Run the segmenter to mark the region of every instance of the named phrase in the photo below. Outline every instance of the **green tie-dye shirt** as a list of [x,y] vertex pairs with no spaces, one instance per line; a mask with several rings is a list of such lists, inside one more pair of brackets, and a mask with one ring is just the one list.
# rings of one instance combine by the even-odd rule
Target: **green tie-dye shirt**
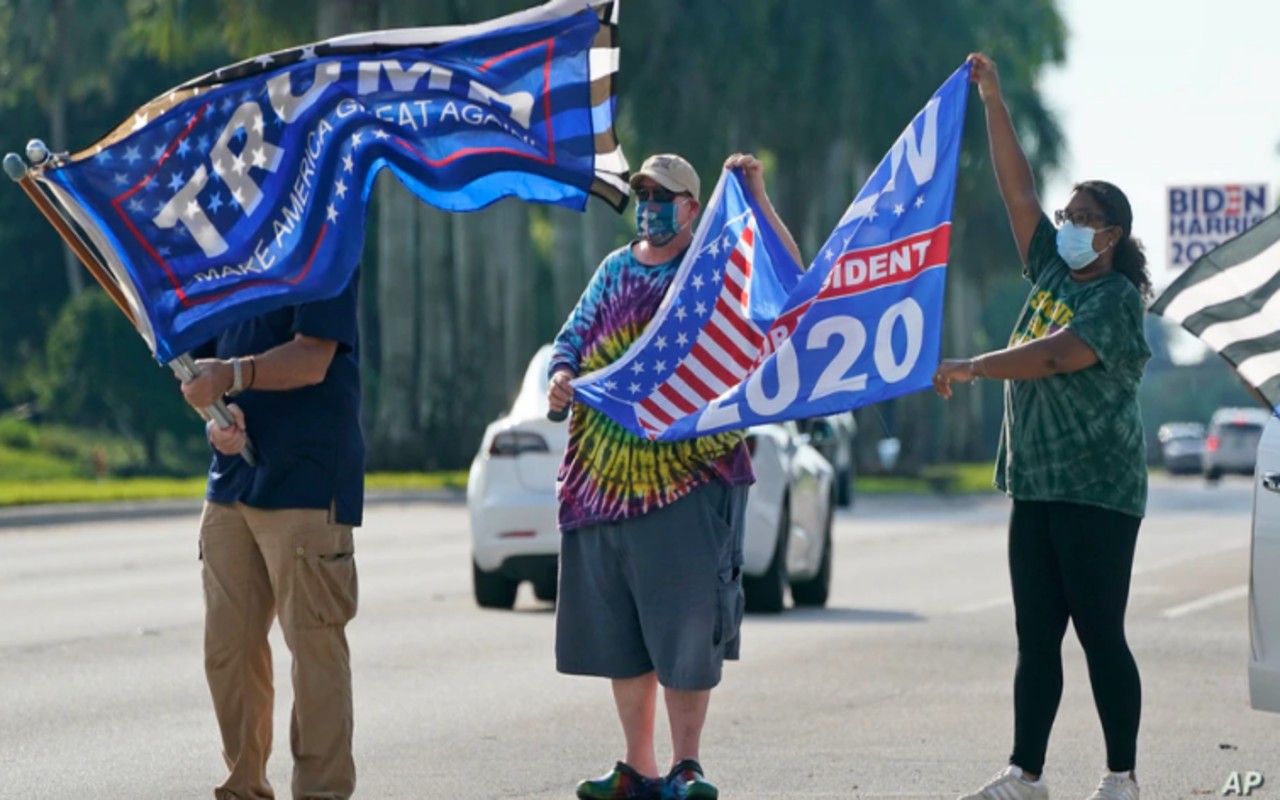
[[1097,506],[1140,517],[1145,514],[1148,476],[1145,455],[1145,441],[1138,401],[1138,391],[1144,367],[1151,354],[1144,335],[1142,297],[1130,281],[1117,272],[1084,283],[1073,280],[1068,267],[1056,251],[1056,228],[1043,216],[1034,234],[1029,250],[1025,275],[1033,284],[1028,301],[1014,329],[1009,346],[1044,338],[1066,327],[1097,353],[1098,363],[1082,371],[1034,380],[1005,383],[1005,417],[996,466],[995,485],[1017,500],[1070,502]]

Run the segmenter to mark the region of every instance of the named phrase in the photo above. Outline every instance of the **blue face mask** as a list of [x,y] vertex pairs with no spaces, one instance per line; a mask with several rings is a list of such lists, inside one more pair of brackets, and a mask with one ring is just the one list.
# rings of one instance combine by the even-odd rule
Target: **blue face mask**
[[1068,222],[1057,230],[1056,243],[1057,251],[1071,270],[1081,270],[1094,263],[1101,254],[1093,249],[1092,243],[1095,235],[1109,228],[1104,228],[1097,230]]
[[637,232],[640,238],[660,247],[672,241],[680,231],[681,227],[678,222],[678,207],[675,201],[664,202],[656,201],[637,202],[635,213]]

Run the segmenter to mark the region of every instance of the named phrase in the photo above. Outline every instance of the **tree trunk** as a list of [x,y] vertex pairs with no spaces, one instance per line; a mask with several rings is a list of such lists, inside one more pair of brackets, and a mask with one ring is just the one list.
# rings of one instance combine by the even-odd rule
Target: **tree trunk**
[[446,439],[454,424],[455,403],[454,368],[461,328],[458,308],[454,300],[456,293],[456,277],[452,255],[452,215],[421,202],[417,209],[420,277],[418,304],[418,376],[417,419],[425,444],[425,467],[440,468],[442,454],[438,443]]
[[416,199],[388,172],[383,174],[378,186],[378,279],[376,288],[379,313],[381,356],[379,389],[373,436],[376,462],[383,466],[406,467],[412,465],[415,454],[420,451],[416,425],[417,329],[417,302]]
[[[59,78],[54,80],[49,103],[49,112],[51,141],[49,143],[51,151],[57,153],[65,152],[68,148],[67,93],[65,82]],[[64,244],[62,251],[69,292],[72,297],[78,294],[84,289],[84,268],[70,247]],[[55,31],[58,26],[55,20]]]
[[351,32],[357,28],[364,28],[359,12],[369,5],[358,0],[320,0],[317,4],[317,38],[324,39]]

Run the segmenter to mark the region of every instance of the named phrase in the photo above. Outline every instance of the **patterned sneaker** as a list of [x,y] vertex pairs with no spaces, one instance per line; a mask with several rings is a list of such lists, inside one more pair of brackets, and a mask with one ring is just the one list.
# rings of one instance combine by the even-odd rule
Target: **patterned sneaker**
[[1033,782],[1026,780],[1023,772],[1019,767],[1010,765],[995,776],[990,782],[973,794],[963,796],[958,800],[1048,800],[1049,794],[1043,779]]
[[665,779],[666,791],[664,797],[670,800],[718,800],[718,790],[714,785],[705,779],[703,770],[698,761],[691,759],[685,759],[674,766]]
[[639,773],[626,763],[619,761],[610,773],[599,778],[586,780],[579,783],[576,789],[576,795],[579,800],[662,800],[664,783],[661,779],[647,777]]
[[1106,772],[1102,778],[1098,787],[1088,800],[1139,800],[1139,787],[1130,772],[1120,773]]

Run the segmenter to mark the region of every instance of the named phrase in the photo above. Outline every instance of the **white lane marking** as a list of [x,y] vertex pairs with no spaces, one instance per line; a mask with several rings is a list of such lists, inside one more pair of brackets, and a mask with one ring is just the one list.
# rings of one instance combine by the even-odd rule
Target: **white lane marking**
[[1166,619],[1174,619],[1208,609],[1212,607],[1247,597],[1249,588],[1247,584],[1234,587],[1202,597],[1196,600],[1168,608],[1161,612],[1161,616]]

